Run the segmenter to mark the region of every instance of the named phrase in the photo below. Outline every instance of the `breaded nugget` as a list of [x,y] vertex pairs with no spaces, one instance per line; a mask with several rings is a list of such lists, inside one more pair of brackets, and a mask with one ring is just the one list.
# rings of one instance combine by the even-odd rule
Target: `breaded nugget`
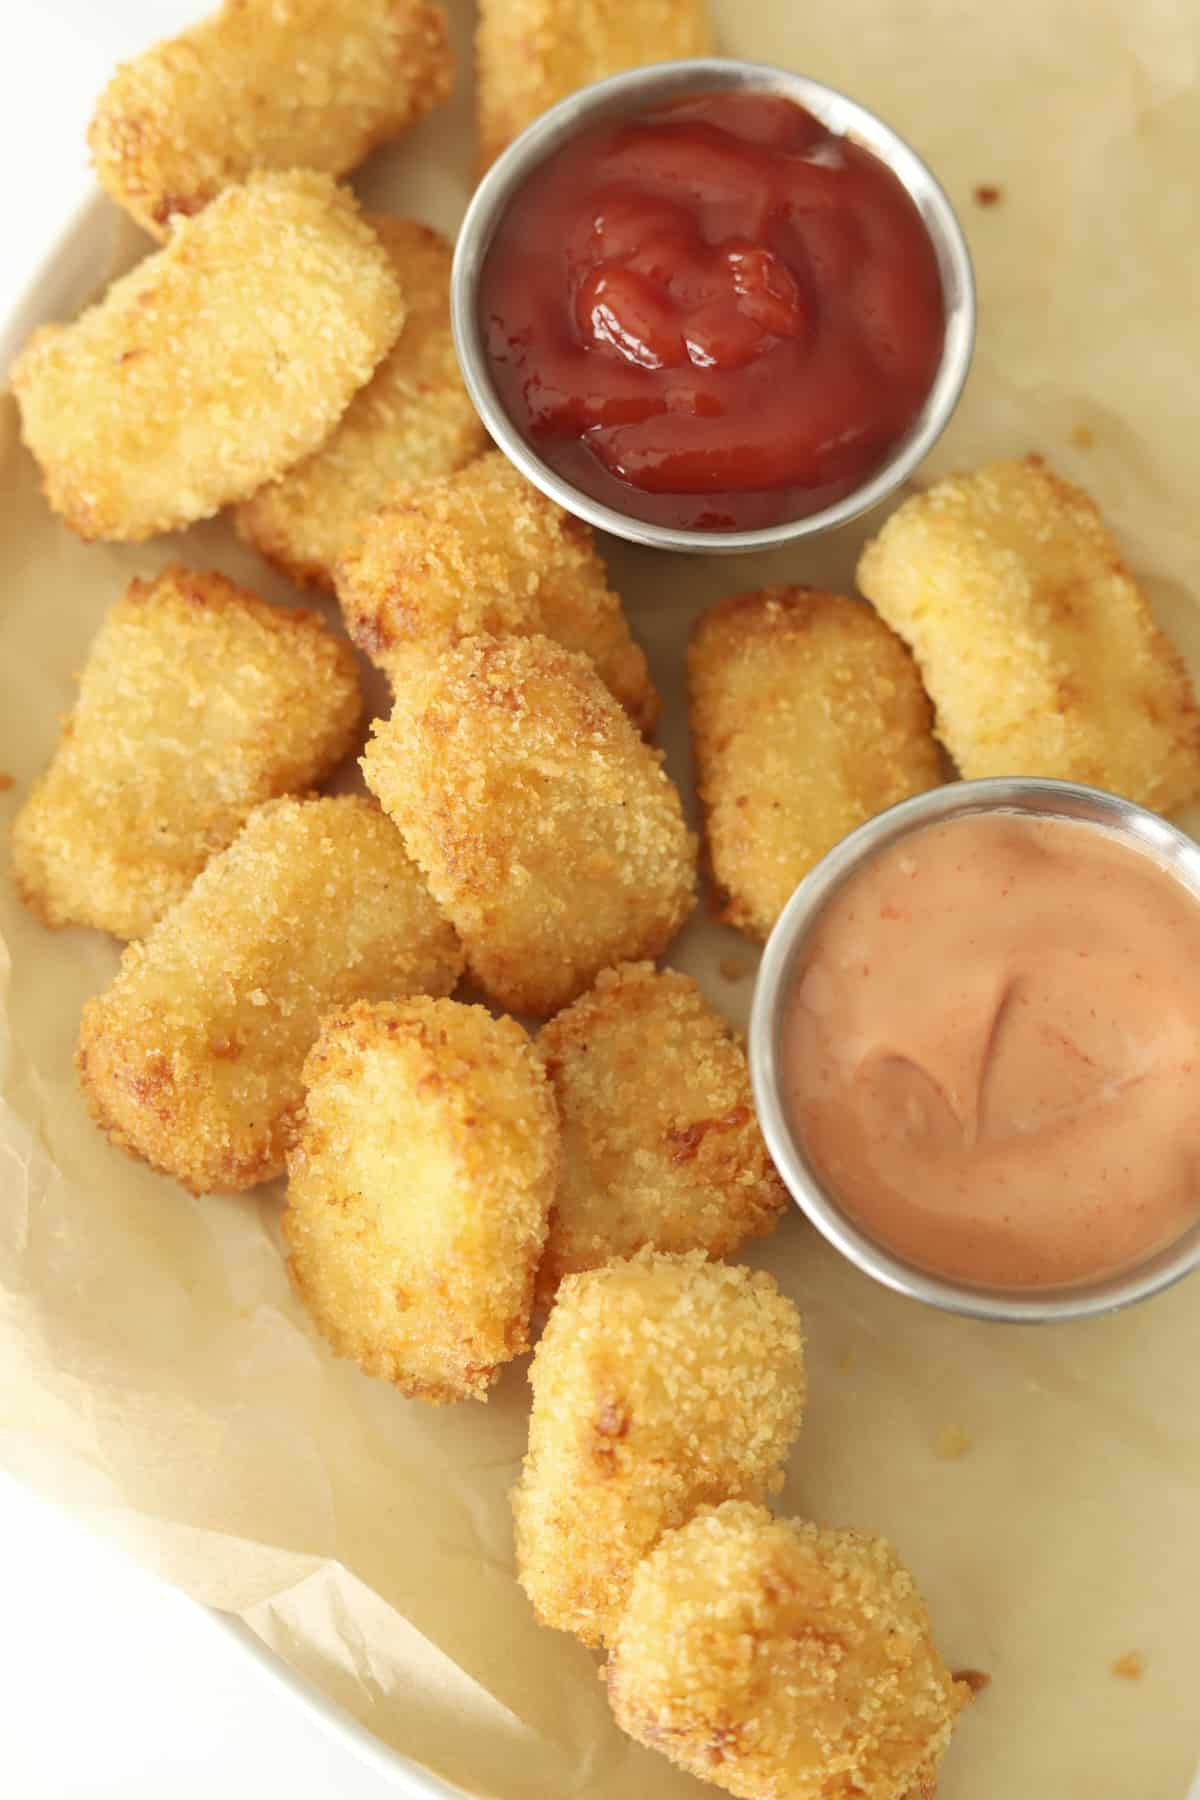
[[491,452],[447,479],[400,490],[363,525],[337,572],[338,596],[349,633],[363,650],[399,684],[410,666],[436,644],[451,644],[471,635],[544,635],[591,658],[605,682],[644,732],[652,731],[660,707],[642,651],[631,638],[619,598],[610,589],[588,525],[572,517],[527,481],[500,452]]
[[303,1096],[302,1068],[324,1015],[356,999],[451,991],[462,968],[461,948],[404,851],[399,835],[373,804],[357,795],[318,799],[279,799],[257,808],[230,847],[214,857],[185,896],[143,939],[128,946],[113,984],[84,1008],[76,1063],[91,1112],[116,1145],[177,1179],[192,1191],[239,1191],[280,1174]]
[[145,258],[72,324],[49,324],[36,331],[11,371],[25,441],[41,466],[48,503],[83,537],[135,541],[185,525],[247,496],[322,443],[395,340],[405,319],[403,295],[387,253],[358,213],[353,197],[323,174],[262,174],[226,191],[196,220],[182,221],[165,249]]
[[269,605],[219,574],[169,565],[154,581],[134,580],[105,617],[80,678],[79,695],[51,764],[33,789],[13,828],[14,873],[22,897],[48,925],[84,924],[128,938],[141,936],[183,895],[212,855],[225,847],[257,804],[319,782],[352,747],[362,706],[353,651],[312,612]]
[[227,0],[218,12],[175,38],[161,42],[119,67],[100,99],[87,136],[98,178],[104,189],[150,233],[163,239],[174,216],[196,213],[224,189],[260,169],[308,168],[336,175],[355,167],[376,145],[393,138],[449,95],[454,71],[443,9],[424,0]]
[[785,1193],[758,1128],[745,1054],[724,1020],[709,1006],[692,978],[640,962],[600,973],[594,987],[544,1026],[537,1041],[556,1091],[563,1131],[564,1155],[545,1253],[538,1273],[539,1296],[549,1300],[563,1275],[632,1254],[646,1245],[675,1253],[699,1248],[712,1258],[727,1255],[746,1239],[768,1232],[787,1202]]
[[634,1574],[628,1607],[618,1626],[605,1676],[614,1715],[624,1731],[681,1767],[744,1800],[850,1800],[928,1800],[957,1714],[969,1694],[952,1680],[934,1643],[927,1611],[911,1577],[886,1541],[854,1531],[823,1528],[800,1520],[776,1521],[760,1506],[729,1501],[667,1534]]
[[660,755],[645,744],[586,658],[542,637],[475,637],[441,653],[410,675],[389,720],[378,720],[362,763],[367,783],[402,831],[410,852],[463,941],[473,975],[493,1000],[510,1010],[544,1016],[578,996],[604,967],[627,958],[657,955],[674,936],[694,904],[695,843]]
[[862,822],[945,778],[931,728],[931,710],[910,654],[867,606],[842,595],[796,587],[776,587],[724,599],[695,622],[688,654],[690,719],[698,788],[704,811],[708,859],[722,898],[719,917],[757,939],[764,941],[798,882],[833,845]]
[[550,0],[480,0],[477,40],[477,112],[481,163],[484,168],[528,125],[544,111],[580,87],[638,65],[712,54],[713,31],[705,0]]
[[1121,561],[1117,546],[1087,494],[1056,477],[1032,455],[946,480],[900,506],[864,551],[858,567],[858,584],[915,654],[936,709],[938,733],[965,778],[1016,775],[1051,777],[1107,788],[1160,812],[1178,808],[1200,795],[1200,714],[1182,658],[1155,624],[1145,598]]
[[760,1501],[779,1484],[786,1455],[799,1427],[806,1390],[800,1317],[769,1275],[707,1261],[700,1251],[677,1257],[643,1250],[636,1258],[565,1278],[530,1369],[533,1399],[528,1452],[514,1499],[518,1576],[543,1623],[573,1632],[589,1645],[610,1638],[625,1605],[634,1569],[666,1530],[684,1523],[698,1506],[734,1498]]
[[376,1004],[361,1002],[325,1021],[303,1070],[307,1093],[298,1142],[289,1156],[289,1189],[283,1226],[294,1284],[332,1348],[411,1395],[436,1402],[486,1398],[504,1363],[526,1350],[535,1268],[544,1239],[559,1159],[559,1134],[553,1093],[527,1033],[516,1021],[443,998]]
[[235,514],[236,531],[293,580],[333,590],[335,564],[353,539],[361,517],[382,504],[392,486],[451,474],[477,455],[488,440],[461,378],[450,327],[449,306],[450,243],[436,231],[412,220],[366,215],[394,263],[408,309],[402,333],[367,385],[356,395],[333,434],[319,450],[242,504]]

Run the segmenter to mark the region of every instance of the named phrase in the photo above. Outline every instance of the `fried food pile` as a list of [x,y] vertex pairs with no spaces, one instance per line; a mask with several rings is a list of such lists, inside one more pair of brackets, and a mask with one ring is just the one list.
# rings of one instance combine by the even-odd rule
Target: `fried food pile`
[[[87,1106],[114,1146],[198,1193],[245,1191],[287,1173],[282,1234],[295,1291],[328,1349],[422,1402],[483,1401],[536,1337],[528,1452],[514,1498],[517,1575],[542,1621],[605,1649],[613,1716],[630,1735],[732,1794],[771,1800],[914,1800],[930,1794],[964,1691],[947,1676],[914,1582],[882,1538],[770,1515],[806,1402],[803,1327],[773,1279],[726,1261],[788,1210],[759,1129],[742,1042],[687,974],[658,966],[696,903],[697,842],[654,735],[660,698],[591,533],[490,450],[457,368],[450,328],[450,243],[422,222],[364,212],[335,178],[447,96],[452,72],[442,11],[419,0],[230,0],[214,18],[124,66],[101,98],[90,139],[102,184],[161,243],[77,320],[36,331],[13,372],[23,431],[53,509],[82,537],[136,543],[230,508],[237,534],[291,581],[336,595],[342,618],[269,602],[215,570],[171,561],[112,595],[50,766],[25,796],[12,837],[18,890],[47,926],[89,926],[128,941],[116,977],[84,1006],[76,1061]],[[960,773],[1057,775],[1171,810],[1200,794],[1200,717],[1184,671],[1090,500],[1031,456],[944,481],[902,504],[861,556],[858,597],[791,585],[725,597],[694,622],[687,659],[692,743],[715,911],[754,940],[765,940],[798,881],[849,831],[894,803]],[[638,62],[706,51],[709,21],[698,0],[636,0],[624,7],[482,0],[478,40],[480,141],[486,163],[537,113],[582,82]],[[359,671],[350,640],[386,674],[394,704],[362,740]],[[369,793],[313,791],[357,776],[356,752]]]

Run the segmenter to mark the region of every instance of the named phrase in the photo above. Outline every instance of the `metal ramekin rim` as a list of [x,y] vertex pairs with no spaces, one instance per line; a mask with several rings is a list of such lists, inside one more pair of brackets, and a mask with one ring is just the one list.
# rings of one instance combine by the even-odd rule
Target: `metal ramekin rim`
[[926,1272],[889,1251],[855,1224],[812,1172],[786,1119],[778,1062],[778,1030],[794,964],[820,911],[847,880],[885,847],[928,825],[971,814],[1009,811],[1071,819],[1100,828],[1154,856],[1200,900],[1200,845],[1156,814],[1102,790],[1042,778],[1016,777],[950,783],[907,800],[855,829],[826,855],[795,890],[768,940],[756,980],[749,1031],[749,1060],[757,1111],[768,1149],[794,1200],[819,1232],[855,1266],[892,1290],[944,1310],[978,1319],[1027,1323],[1061,1322],[1110,1312],[1150,1297],[1200,1268],[1200,1220],[1174,1243],[1128,1269],[1068,1286],[1039,1289],[978,1287]]
[[[461,370],[473,402],[494,442],[530,481],[567,510],[615,536],[651,547],[714,554],[761,550],[841,526],[877,505],[901,485],[940,436],[955,408],[970,366],[975,337],[975,294],[971,262],[961,225],[940,183],[904,139],[873,112],[826,83],[770,65],[729,58],[701,58],[642,66],[585,87],[552,107],[514,140],[485,174],[470,203],[457,240],[451,278],[452,327]],[[479,278],[493,234],[519,185],[558,145],[603,118],[684,94],[738,87],[786,93],[834,130],[850,135],[878,155],[899,178],[918,207],[938,258],[947,312],[942,359],[925,403],[910,431],[880,468],[842,501],[805,517],[754,530],[714,532],[673,528],[630,517],[581,492],[542,461],[509,419],[494,386],[479,324],[477,302]]]

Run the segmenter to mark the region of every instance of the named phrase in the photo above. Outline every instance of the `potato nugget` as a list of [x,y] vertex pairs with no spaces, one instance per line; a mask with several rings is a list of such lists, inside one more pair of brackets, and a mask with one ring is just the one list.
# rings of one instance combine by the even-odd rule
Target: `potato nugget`
[[404,321],[404,299],[389,258],[350,196],[325,175],[303,173],[254,175],[244,186],[227,189],[198,219],[181,221],[166,248],[144,259],[73,323],[45,325],[35,332],[12,370],[25,441],[41,467],[48,501],[82,537],[135,542],[213,514],[224,504],[243,499],[321,444],[394,342]]
[[744,1800],[831,1800],[834,1795],[873,1800],[928,1800],[935,1792],[937,1768],[968,1690],[953,1682],[934,1644],[928,1614],[914,1583],[885,1539],[793,1520],[777,1521],[760,1506],[731,1501],[666,1534],[633,1576],[629,1605],[618,1626],[606,1675],[612,1709],[623,1730],[681,1767]]
[[1030,456],[946,480],[902,505],[865,549],[858,567],[858,584],[915,654],[936,709],[938,734],[966,778],[1017,775],[1059,778],[1111,790],[1160,812],[1179,808],[1200,795],[1200,713],[1182,660],[1159,628],[1091,499]]
[[705,0],[540,0],[480,0],[477,40],[477,104],[481,162],[485,168],[526,127],[544,111],[580,87],[638,65],[712,54],[713,34]]
[[441,234],[415,221],[368,214],[368,221],[389,253],[404,293],[408,313],[401,334],[369,383],[355,397],[327,443],[236,509],[237,533],[292,579],[333,591],[336,561],[352,541],[362,516],[382,504],[392,486],[451,474],[480,453],[487,439],[460,375],[450,327],[449,284],[452,248]]
[[589,527],[564,511],[520,475],[500,452],[492,452],[445,480],[399,491],[372,517],[363,521],[360,535],[343,560],[336,586],[350,636],[397,684],[432,644],[452,644],[470,635],[544,635],[591,658],[604,681],[643,731],[652,731],[660,708],[642,651],[631,638],[620,601],[610,588]]
[[24,900],[48,925],[88,924],[126,938],[142,936],[184,893],[212,855],[226,846],[257,804],[320,781],[352,747],[362,706],[353,652],[314,613],[269,605],[218,574],[169,565],[154,581],[134,580],[105,617],[80,678],[79,696],[49,769],[36,783],[13,828],[15,879]]
[[486,1398],[504,1363],[528,1349],[528,1324],[536,1264],[544,1239],[560,1152],[554,1096],[528,1034],[517,1022],[449,999],[421,999],[379,1004],[360,1002],[325,1022],[303,1070],[308,1090],[298,1142],[289,1156],[289,1189],[283,1225],[294,1285],[332,1348],[411,1395],[436,1402]]
[[805,1393],[802,1331],[797,1311],[766,1274],[706,1261],[701,1251],[678,1256],[642,1251],[636,1258],[565,1278],[530,1369],[533,1398],[528,1455],[514,1497],[518,1576],[543,1623],[573,1632],[589,1645],[610,1638],[625,1604],[634,1570],[664,1532],[685,1522],[698,1506],[733,1498],[760,1501],[776,1487],[800,1422]]
[[587,659],[543,638],[476,637],[443,652],[411,675],[390,719],[377,721],[362,764],[368,785],[403,832],[410,853],[462,938],[473,975],[493,1000],[511,1010],[545,1017],[577,996],[610,963],[659,953],[673,937],[694,903],[695,845],[660,754],[644,744]]
[[159,43],[118,69],[99,100],[87,137],[100,183],[149,233],[163,239],[174,216],[197,213],[223,190],[257,170],[307,168],[337,175],[354,167],[377,145],[395,137],[449,95],[454,73],[443,9],[420,0],[227,0],[217,13],[176,37]]
[[389,823],[364,797],[272,800],[255,811],[230,847],[214,857],[182,900],[143,939],[126,947],[115,981],[84,1008],[76,1063],[93,1116],[118,1147],[176,1178],[192,1191],[240,1191],[281,1173],[303,1096],[302,1068],[324,1015],[359,998],[382,999],[423,991],[440,995],[452,989],[461,970],[461,951]]
[[563,1275],[631,1255],[648,1244],[663,1251],[703,1250],[710,1257],[726,1256],[746,1239],[768,1231],[786,1204],[786,1193],[767,1153],[757,1122],[745,1054],[726,1023],[707,1003],[694,980],[681,973],[641,962],[601,973],[592,989],[544,1026],[537,1041],[558,1097],[565,1154],[538,1283],[541,1297],[549,1299]]
[[718,916],[760,941],[765,940],[796,885],[825,853],[860,823],[945,778],[931,728],[931,710],[909,652],[868,607],[848,597],[800,587],[777,587],[725,599],[702,616],[693,629],[688,658],[690,717],[698,788],[704,810],[708,858],[722,898]]

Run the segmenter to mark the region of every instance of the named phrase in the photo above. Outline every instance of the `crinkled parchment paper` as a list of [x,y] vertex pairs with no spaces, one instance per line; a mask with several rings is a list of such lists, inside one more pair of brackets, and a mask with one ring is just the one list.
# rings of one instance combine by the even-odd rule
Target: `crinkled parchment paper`
[[[513,1578],[507,1492],[524,1445],[525,1367],[509,1369],[490,1405],[434,1410],[406,1400],[327,1355],[289,1293],[279,1253],[277,1189],[238,1199],[194,1199],[109,1148],[87,1122],[70,1065],[80,1005],[115,968],[114,945],[88,932],[46,933],[23,912],[4,881],[0,1141],[0,1450],[4,1464],[207,1603],[229,1609],[380,1736],[475,1795],[665,1800],[702,1791],[612,1728],[591,1656],[564,1636],[540,1630]],[[888,1533],[919,1575],[950,1663],[988,1671],[992,1685],[963,1721],[942,1780],[945,1800],[1178,1800],[1200,1747],[1200,1281],[1104,1322],[1034,1330],[960,1322],[891,1297],[846,1267],[794,1215],[758,1255],[803,1307],[811,1340],[812,1408],[790,1466],[786,1508]],[[964,403],[925,476],[990,455],[1038,449],[1097,494],[1170,627],[1200,667],[1200,442],[1196,406],[1195,174],[1200,165],[1196,54],[1200,23],[1192,0],[1008,0],[839,1],[719,0],[725,48],[818,75],[875,107],[924,153],[949,189],[969,232],[982,295],[979,352]],[[151,574],[172,554],[286,595],[221,522],[134,549],[81,545],[46,511],[6,411],[1,463],[0,769],[16,779],[0,801],[6,824],[47,756],[95,623],[131,573]],[[848,583],[861,533],[741,561],[671,559],[613,544],[611,565],[669,702],[665,738],[676,778],[688,779],[680,671],[686,623],[702,602],[769,579]],[[366,195],[452,227],[469,191],[469,82],[450,108],[364,175]],[[732,934],[693,924],[673,956],[739,1024],[747,1017],[753,956]],[[93,283],[104,275],[114,216],[94,227]],[[1135,1648],[1146,1664],[1140,1682],[1116,1680],[1109,1664]],[[935,1453],[951,1426],[972,1440],[957,1460]],[[979,185],[1003,190],[988,208],[972,198]]]

